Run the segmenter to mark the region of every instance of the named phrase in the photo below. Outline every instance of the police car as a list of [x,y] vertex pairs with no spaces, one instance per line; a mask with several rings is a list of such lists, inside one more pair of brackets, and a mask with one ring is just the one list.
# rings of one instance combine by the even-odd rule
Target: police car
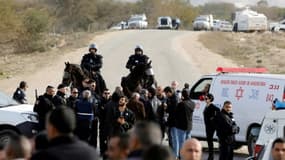
[[191,132],[191,135],[200,139],[205,139],[206,137],[203,114],[206,104],[204,100],[199,97],[203,97],[205,86],[210,86],[209,93],[214,94],[214,99],[213,103],[220,108],[223,106],[224,101],[229,100],[233,103],[233,111],[236,122],[240,127],[240,132],[236,136],[237,144],[240,146],[244,144],[248,144],[249,152],[252,156],[255,142],[259,133],[262,121],[266,113],[271,111],[272,101],[277,98],[281,101],[285,101],[285,75],[277,74],[266,74],[267,70],[264,68],[228,68],[218,67],[215,74],[204,75],[190,88],[190,97],[196,104],[193,114],[193,128]]
[[28,137],[32,137],[33,135],[37,133],[38,119],[37,114],[33,112],[33,106],[28,104],[19,104],[10,97],[1,92],[0,93],[0,143],[6,143],[9,138],[10,134],[22,134]]

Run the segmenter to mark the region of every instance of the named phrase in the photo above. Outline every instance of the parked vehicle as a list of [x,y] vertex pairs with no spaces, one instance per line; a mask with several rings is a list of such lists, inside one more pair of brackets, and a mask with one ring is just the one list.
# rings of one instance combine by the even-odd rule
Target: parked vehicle
[[249,9],[249,8],[244,9],[246,10],[235,12],[235,14],[233,24],[234,27],[233,28],[234,31],[241,31],[245,32],[252,31],[266,31],[267,29],[267,18],[264,14],[258,13]]
[[124,21],[122,21],[118,23],[110,28],[110,30],[119,30],[128,29],[128,26],[126,22]]
[[230,100],[233,105],[233,111],[235,119],[240,128],[240,132],[236,135],[237,145],[248,144],[249,153],[253,154],[253,147],[257,138],[264,115],[271,110],[272,101],[276,98],[280,100],[284,101],[285,95],[284,91],[285,89],[285,75],[269,74],[263,74],[267,70],[263,68],[217,68],[218,73],[216,74],[204,75],[194,84],[190,90],[190,98],[195,102],[196,106],[193,115],[193,128],[191,132],[192,136],[202,139],[206,138],[203,114],[204,108],[206,104],[202,98],[205,93],[203,91],[204,86],[210,85],[210,90],[208,91],[214,95],[214,104],[221,108],[225,100]]
[[181,20],[178,18],[172,18],[172,27],[173,29],[178,30],[179,29],[181,24]]
[[19,104],[10,97],[1,92],[0,93],[0,143],[7,143],[11,134],[22,134],[28,137],[30,137],[37,133],[38,122],[38,118],[36,113],[33,112],[33,106],[28,104]]
[[135,14],[137,15],[132,15],[128,21],[128,28],[131,29],[146,29],[148,26],[147,18],[145,14]]
[[213,30],[216,31],[218,30],[219,26],[218,27],[218,22],[221,20],[217,19],[214,19],[213,22]]
[[224,21],[218,21],[216,26],[218,31],[232,31],[233,29],[233,28],[232,24],[228,21],[222,20]]
[[263,145],[261,149],[260,150],[259,154],[255,157],[256,156],[251,156],[245,159],[248,160],[272,160],[272,153],[271,155],[272,147],[274,139],[271,139],[267,144]]
[[285,31],[285,19],[279,22],[275,22],[269,23],[269,27],[270,31]]
[[172,21],[171,17],[167,16],[162,16],[164,17],[158,17],[157,21],[158,23],[157,28],[160,29],[172,29]]
[[210,13],[210,15],[201,15],[197,17],[193,23],[193,27],[194,31],[205,30],[212,30],[213,28],[213,17]]

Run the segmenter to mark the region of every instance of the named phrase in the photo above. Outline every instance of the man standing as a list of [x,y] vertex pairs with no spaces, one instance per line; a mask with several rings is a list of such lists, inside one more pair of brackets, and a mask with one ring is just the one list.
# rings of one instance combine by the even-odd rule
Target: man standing
[[127,132],[127,131],[133,127],[135,120],[135,116],[133,112],[129,109],[128,109],[126,105],[128,102],[127,97],[123,96],[121,96],[119,100],[119,105],[115,109],[114,113],[113,122],[112,123],[114,128],[113,129],[113,134],[118,134]]
[[232,108],[232,103],[229,101],[225,101],[222,109],[220,113],[217,117],[217,135],[219,139],[219,148],[220,152],[219,156],[219,160],[233,160],[233,152],[235,140],[235,134],[239,133],[239,128],[235,122],[233,117]]
[[45,121],[47,113],[53,110],[57,107],[61,106],[63,103],[61,99],[55,94],[56,90],[53,86],[47,86],[45,95],[38,96],[40,97],[36,100],[33,111],[34,110],[38,115],[39,117],[39,131],[44,130],[45,126]]
[[75,115],[73,111],[69,108],[65,107],[61,107],[54,110],[47,116],[47,132],[49,143],[47,149],[44,149],[37,152],[32,156],[31,160],[75,160],[81,159],[84,160],[98,160],[99,158],[96,150],[91,147],[87,144],[77,139],[73,134],[76,124]]
[[165,93],[167,98],[166,103],[166,111],[168,114],[169,115],[167,119],[168,133],[169,143],[169,147],[170,145],[173,150],[174,144],[178,143],[177,142],[177,136],[175,130],[175,109],[177,106],[178,102],[178,98],[175,92],[172,88],[168,86],[169,87],[165,87],[164,90]]
[[220,111],[218,107],[217,107],[212,103],[214,99],[214,97],[212,94],[208,94],[205,96],[206,106],[203,113],[205,126],[206,131],[206,135],[207,139],[209,153],[208,160],[213,160],[214,158],[214,148],[213,139],[214,133],[216,129],[216,118]]
[[76,102],[75,107],[76,118],[77,126],[75,132],[78,137],[82,140],[88,142],[89,139],[91,135],[91,130],[92,122],[94,118],[94,105],[91,99],[91,93],[89,90],[85,90],[82,94],[82,98],[81,98]]
[[28,87],[27,82],[23,81],[21,81],[18,88],[16,90],[13,95],[13,99],[17,101],[18,103],[22,104],[26,104],[28,103],[26,95],[26,91]]
[[192,118],[193,112],[195,108],[195,104],[194,102],[190,100],[189,93],[187,90],[183,90],[182,93],[182,100],[177,106],[175,109],[175,128],[174,126],[177,136],[177,140],[175,144],[173,144],[173,147],[176,155],[175,155],[178,160],[179,157],[179,152],[182,146],[182,144],[187,140],[185,139],[191,138],[192,122]]
[[66,105],[66,98],[67,90],[68,90],[67,86],[63,84],[59,84],[57,88],[57,93],[56,94],[60,99],[61,97],[61,101],[65,103],[63,104]]
[[182,159],[183,160],[201,160],[202,156],[202,146],[200,142],[196,139],[192,138],[194,139],[189,139],[184,143],[182,148],[180,152]]
[[285,140],[282,138],[278,138],[273,141],[271,153],[272,153],[273,160],[285,160]]

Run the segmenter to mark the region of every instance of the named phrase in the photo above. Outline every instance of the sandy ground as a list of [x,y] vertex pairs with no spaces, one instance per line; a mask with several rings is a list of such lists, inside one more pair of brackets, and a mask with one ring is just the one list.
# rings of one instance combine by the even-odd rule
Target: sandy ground
[[[79,48],[72,51],[59,56],[59,58],[53,61],[51,61],[46,65],[37,69],[37,70],[31,73],[27,73],[20,75],[14,76],[8,79],[4,79],[0,81],[0,89],[11,96],[20,81],[23,80],[27,81],[29,84],[29,89],[27,93],[29,101],[29,103],[33,103],[35,99],[35,89],[37,89],[39,94],[44,93],[44,89],[48,84],[50,85],[57,86],[60,82],[63,73],[64,63],[62,62],[70,61],[68,62],[79,63],[83,54],[86,52],[86,47],[82,48]],[[186,54],[191,57],[191,63],[198,68],[201,74],[206,74],[211,73],[219,66],[232,67],[237,65],[230,60],[226,59],[219,55],[212,52],[206,48],[198,41],[198,36],[202,33],[194,32],[191,34],[186,34],[175,39],[174,47],[179,50],[178,52],[182,54]],[[119,32],[109,32],[102,35],[96,36],[92,41],[93,43],[96,39],[96,42],[99,46],[110,39]]]

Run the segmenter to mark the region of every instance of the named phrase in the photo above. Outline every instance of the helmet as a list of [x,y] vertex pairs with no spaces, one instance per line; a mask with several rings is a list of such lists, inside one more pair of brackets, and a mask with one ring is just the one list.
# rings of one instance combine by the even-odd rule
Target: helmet
[[89,49],[89,50],[92,49],[96,49],[97,51],[97,47],[96,44],[92,43],[94,44],[90,44]]
[[139,50],[143,52],[143,47],[141,45],[137,45],[135,48],[135,52],[137,50]]

